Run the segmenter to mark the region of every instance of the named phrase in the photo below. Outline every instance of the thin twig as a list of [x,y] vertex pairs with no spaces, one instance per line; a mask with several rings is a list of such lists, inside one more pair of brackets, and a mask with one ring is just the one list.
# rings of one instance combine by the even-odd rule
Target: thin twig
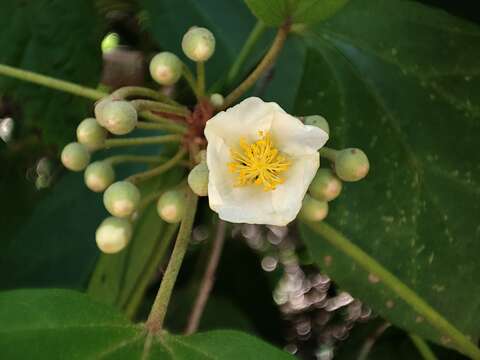
[[437,360],[436,356],[428,345],[423,339],[418,336],[414,334],[410,333],[409,336],[424,360]]
[[136,97],[149,98],[158,101],[167,103],[171,105],[177,106],[181,106],[181,105],[166,95],[158,91],[151,89],[142,87],[132,86],[127,86],[120,88],[111,93],[111,98],[126,99],[130,97]]
[[190,111],[186,107],[182,106],[177,106],[150,100],[142,100],[138,99],[136,100],[132,100],[131,103],[135,108],[138,112],[149,111],[157,111],[162,112],[169,113],[185,117],[190,115]]
[[371,334],[368,337],[365,341],[360,351],[357,359],[360,360],[366,360],[371,350],[376,342],[391,325],[389,322],[385,322],[382,324]]
[[107,139],[104,144],[102,148],[108,149],[113,147],[132,146],[141,145],[156,144],[160,144],[172,142],[180,142],[182,139],[182,135],[178,135],[165,135],[148,137],[132,138]]
[[217,229],[207,266],[201,282],[200,287],[185,330],[185,334],[189,335],[197,331],[202,315],[208,300],[208,298],[213,287],[215,279],[215,273],[219,262],[225,239],[226,227],[226,223],[222,220],[218,220]]
[[203,62],[197,62],[197,85],[198,93],[199,97],[203,97],[205,94],[205,63]]

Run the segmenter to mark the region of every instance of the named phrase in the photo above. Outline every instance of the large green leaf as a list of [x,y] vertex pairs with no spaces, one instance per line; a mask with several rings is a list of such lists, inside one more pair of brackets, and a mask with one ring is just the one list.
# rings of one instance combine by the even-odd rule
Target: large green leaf
[[245,1],[256,17],[263,21],[266,24],[272,26],[279,26],[288,20],[294,23],[311,24],[327,19],[333,15],[343,7],[350,0],[245,0]]
[[[37,72],[88,86],[97,86],[101,70],[100,33],[99,23],[95,12],[94,1],[76,0],[72,1],[52,0],[40,0],[36,1],[3,1],[0,6],[0,49],[0,62],[20,68]],[[41,131],[46,142],[60,144],[67,142],[79,121],[87,115],[91,102],[81,98],[4,77],[0,74],[0,93],[13,97],[21,107],[23,119],[27,125]]]
[[[478,82],[480,45],[480,28],[444,13],[410,2],[386,2],[378,0],[353,1],[328,22],[319,27],[307,38],[308,50],[302,83],[296,103],[297,112],[302,114],[321,113],[329,119],[332,129],[332,145],[337,147],[356,146],[364,149],[370,158],[371,172],[364,181],[346,186],[339,200],[332,203],[328,220],[341,230],[347,237],[414,291],[418,296],[475,342],[480,336],[480,324],[475,320],[480,314],[480,305],[476,295],[480,293],[479,272],[476,256],[480,251],[478,216],[480,212],[480,154],[477,149],[480,132],[479,112],[477,106],[479,90]],[[315,260],[343,286],[395,324],[440,343],[451,345],[448,334],[440,333],[415,310],[400,299],[397,291],[375,281],[375,276],[361,270],[358,264],[343,252],[308,229],[304,229],[303,234]]]
[[[124,359],[141,358],[146,336],[143,326],[131,324],[112,308],[92,301],[85,295],[67,290],[18,290],[0,294],[0,322],[3,326],[0,330],[0,356],[5,359],[32,359],[37,358],[54,359],[85,359],[89,358]],[[173,335],[165,333],[154,339],[150,352],[142,359],[173,359],[177,360],[210,359],[256,359],[260,356],[269,359],[292,359],[291,356],[255,338],[240,332],[224,330],[208,332],[186,337]]]

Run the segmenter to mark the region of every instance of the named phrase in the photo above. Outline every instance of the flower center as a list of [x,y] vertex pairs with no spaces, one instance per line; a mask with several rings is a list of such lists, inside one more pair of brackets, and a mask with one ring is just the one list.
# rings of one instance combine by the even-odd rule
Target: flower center
[[240,138],[241,151],[231,150],[231,157],[233,161],[228,163],[229,171],[237,175],[237,180],[235,186],[242,186],[254,184],[257,185],[263,185],[265,191],[274,190],[276,186],[283,183],[284,179],[279,175],[288,169],[291,163],[285,156],[281,155],[277,149],[273,145],[270,134],[259,131],[260,140],[252,144],[248,144],[244,138]]

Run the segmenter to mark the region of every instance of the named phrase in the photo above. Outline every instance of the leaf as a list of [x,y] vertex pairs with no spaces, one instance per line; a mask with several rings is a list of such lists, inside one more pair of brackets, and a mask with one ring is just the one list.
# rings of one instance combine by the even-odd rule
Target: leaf
[[[371,170],[366,180],[353,184],[347,184],[340,198],[332,203],[328,220],[371,257],[391,272],[428,304],[475,342],[480,336],[480,324],[475,320],[480,314],[480,306],[474,294],[480,293],[480,272],[475,254],[480,252],[478,217],[480,210],[479,164],[480,158],[477,142],[480,132],[479,112],[475,105],[479,83],[471,80],[478,77],[478,63],[475,55],[480,53],[480,28],[441,12],[410,2],[387,3],[377,0],[353,1],[328,22],[321,25],[306,39],[308,46],[305,68],[296,106],[297,114],[322,113],[331,122],[333,147],[361,147],[370,158]],[[453,346],[449,334],[439,333],[410,306],[398,299],[398,293],[375,281],[375,276],[361,271],[358,264],[342,251],[307,229],[303,229],[303,236],[316,262],[344,287],[396,325],[442,344]]]
[[[3,2],[0,6],[0,42],[1,49],[0,62],[13,66],[84,85],[96,87],[99,79],[102,59],[100,51],[100,26],[95,11],[93,1],[76,0],[67,2],[60,0],[40,0],[24,2]],[[61,145],[69,141],[73,136],[76,125],[87,115],[92,105],[91,101],[10,78],[0,75],[0,93],[13,97],[22,108],[22,119],[29,129],[33,128],[41,131],[47,143]]]
[[332,16],[349,2],[349,0],[262,0],[244,0],[256,17],[268,25],[277,27],[282,25],[288,20],[295,24],[313,24],[327,19]]
[[[112,308],[92,301],[85,295],[70,290],[18,290],[0,294],[0,322],[3,326],[0,330],[0,354],[2,358],[10,359],[47,358],[52,360],[59,359],[82,359],[89,358],[124,359],[141,358],[146,335],[143,326],[131,324]],[[275,348],[251,336],[235,331],[224,330],[202,333],[185,337],[165,333],[154,339],[149,355],[144,359],[226,359],[230,360],[241,359],[256,359],[260,355],[268,359],[293,359],[290,355]]]

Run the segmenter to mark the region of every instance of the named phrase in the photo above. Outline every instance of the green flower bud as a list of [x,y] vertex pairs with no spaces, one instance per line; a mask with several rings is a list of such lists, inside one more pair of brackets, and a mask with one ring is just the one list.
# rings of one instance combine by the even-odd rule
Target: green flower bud
[[84,180],[86,184],[89,189],[95,192],[102,192],[115,181],[115,173],[113,167],[108,162],[102,161],[97,161],[90,164],[86,169],[84,175]]
[[304,220],[315,222],[324,220],[328,214],[328,203],[324,201],[319,201],[308,195],[306,195],[303,201],[301,210],[300,215]]
[[323,130],[329,135],[330,131],[329,125],[326,119],[319,115],[310,115],[312,116],[308,116],[304,117],[304,123],[307,125],[315,126]]
[[187,31],[182,40],[182,48],[186,56],[192,60],[199,62],[203,62],[209,59],[213,55],[215,48],[215,37],[208,29],[200,27],[192,27]]
[[95,105],[94,111],[96,120],[100,126],[105,127],[105,122],[103,119],[103,110],[106,105],[112,101],[111,97],[107,96],[96,102]]
[[106,208],[111,215],[121,218],[125,218],[131,216],[137,208],[140,201],[141,196],[140,192],[136,186],[130,182],[126,181],[118,181],[109,186],[105,192],[103,197],[103,201]]
[[199,196],[207,196],[208,192],[208,181],[209,171],[207,166],[205,162],[201,162],[193,168],[190,172],[188,176],[188,183],[190,187],[195,194]]
[[36,178],[35,183],[35,185],[38,191],[39,190],[49,187],[51,182],[51,177],[44,175],[40,175]]
[[195,160],[197,163],[206,162],[207,153],[206,150],[200,150],[195,156]]
[[109,254],[117,253],[126,247],[132,236],[132,225],[128,220],[114,217],[107,217],[96,230],[96,241],[97,245],[102,252]]
[[117,135],[122,135],[127,134],[133,130],[136,127],[138,119],[137,111],[130,102],[121,100],[123,101],[111,101],[104,105],[101,116],[105,126],[110,133]]
[[221,94],[217,93],[215,93],[210,96],[210,101],[213,106],[218,109],[222,107],[224,103],[224,98]]
[[333,172],[329,169],[319,169],[311,184],[310,183],[309,191],[312,196],[316,199],[322,201],[330,201],[336,198],[340,193],[342,189],[342,183]]
[[352,182],[360,180],[366,176],[369,170],[369,161],[365,153],[361,150],[357,148],[348,148],[340,151],[338,153],[335,160],[335,171],[339,178],[344,181],[348,181]]
[[161,52],[153,57],[150,63],[149,69],[152,77],[155,81],[162,85],[172,85],[176,83],[180,78],[182,74],[182,63],[180,59],[174,54],[170,52]]
[[186,208],[186,199],[185,192],[180,190],[171,190],[164,193],[159,199],[157,203],[157,211],[160,217],[165,221],[169,223],[179,223],[183,218]]
[[78,142],[86,146],[89,150],[94,150],[102,147],[105,141],[107,133],[106,133],[105,129],[100,126],[95,118],[87,118],[80,123],[76,131]]
[[61,161],[65,167],[72,171],[79,171],[83,170],[87,166],[90,161],[90,154],[88,150],[85,146],[81,144],[76,142],[72,142],[64,147],[61,154]]

